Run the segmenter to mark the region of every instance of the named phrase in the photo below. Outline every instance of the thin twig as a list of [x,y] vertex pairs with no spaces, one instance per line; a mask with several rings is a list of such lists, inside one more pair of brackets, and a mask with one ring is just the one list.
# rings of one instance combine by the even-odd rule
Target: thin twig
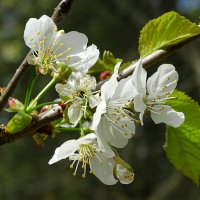
[[[190,38],[187,40],[176,45],[173,45],[164,50],[163,49],[159,50],[156,51],[146,57],[142,59],[142,63],[144,68],[148,68],[149,67],[166,57],[173,53],[182,47],[191,42],[199,38],[200,38],[200,34],[199,34],[195,36]],[[137,63],[134,63],[122,71],[118,76],[118,80],[120,80],[129,76],[133,73],[134,70]]]
[[[5,91],[3,93],[0,97],[0,112],[2,111],[8,99],[11,95],[19,82],[28,69],[29,63],[28,65],[27,58],[31,53],[32,52],[29,52],[21,64],[16,71],[16,72],[8,84]],[[73,0],[62,0],[55,9],[53,14],[51,18],[54,21],[56,25],[57,24],[67,15],[70,9],[73,2]]]
[[[146,57],[142,59],[142,63],[143,67],[147,69],[149,67],[163,59],[176,51],[182,47],[195,40],[200,38],[200,34],[197,35],[188,39],[183,42],[176,45],[171,46],[164,50],[165,49],[161,49],[154,52]],[[135,68],[138,63],[139,62],[135,62],[121,72],[119,73],[118,78],[117,76],[118,81],[131,75],[132,75],[133,72]],[[106,80],[100,81],[97,85],[96,89],[99,90],[101,87],[108,79]]]

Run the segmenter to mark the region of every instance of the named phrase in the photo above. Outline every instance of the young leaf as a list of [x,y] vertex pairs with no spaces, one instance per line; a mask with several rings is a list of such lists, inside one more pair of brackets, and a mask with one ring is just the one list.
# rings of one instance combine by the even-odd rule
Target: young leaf
[[139,52],[141,57],[145,57],[155,51],[161,49],[167,49],[175,45],[182,44],[180,43],[185,42],[199,35],[200,35],[200,27],[194,23],[193,23],[184,17],[173,11],[171,11],[153,20],[149,21],[146,25],[141,31],[139,41]]
[[22,111],[17,113],[13,116],[13,117],[8,123],[5,128],[6,128],[6,130],[9,134],[13,134],[22,130],[26,127],[31,123],[32,117],[24,112]]
[[172,106],[175,110],[184,112],[185,116],[185,121],[181,127],[177,128],[167,127],[166,140],[164,147],[168,158],[172,164],[186,176],[193,180],[193,182],[199,185],[200,171],[200,125],[199,121],[200,117],[200,106],[193,100],[188,96],[183,93],[184,92],[175,91],[172,96],[176,97],[176,99],[170,100],[169,99],[168,104]]
[[96,63],[89,71],[89,73],[93,73],[98,72],[107,71],[105,70],[113,71],[115,66],[117,63],[122,61],[121,59],[117,58],[109,51],[104,51],[103,55],[103,59],[98,59]]

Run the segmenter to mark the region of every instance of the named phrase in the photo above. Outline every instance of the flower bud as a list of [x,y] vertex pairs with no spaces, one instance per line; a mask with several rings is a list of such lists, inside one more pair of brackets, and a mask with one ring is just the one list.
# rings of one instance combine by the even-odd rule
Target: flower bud
[[42,107],[40,111],[40,113],[42,113],[46,111],[51,109],[52,107],[52,105],[46,105]]
[[14,98],[10,97],[8,100],[8,106],[13,109],[19,110],[23,110],[24,106],[20,101]]
[[130,184],[134,179],[134,174],[132,169],[130,165],[123,160],[118,156],[116,156],[115,159],[116,163],[115,170],[115,175],[122,184]]
[[112,73],[111,71],[104,71],[103,73],[102,71],[99,77],[99,78],[101,81],[106,79],[110,77],[111,77]]
[[9,98],[8,101],[8,106],[11,108],[15,108],[16,106],[16,100],[13,98]]

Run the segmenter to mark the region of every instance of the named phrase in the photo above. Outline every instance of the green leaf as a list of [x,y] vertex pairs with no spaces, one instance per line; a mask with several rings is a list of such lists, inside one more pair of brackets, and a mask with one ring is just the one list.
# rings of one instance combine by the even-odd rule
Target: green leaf
[[175,91],[172,96],[176,97],[176,99],[170,100],[169,99],[168,104],[172,106],[175,110],[184,112],[185,116],[185,122],[178,128],[167,127],[166,140],[164,147],[168,158],[173,165],[186,176],[193,180],[193,182],[199,185],[200,171],[200,125],[199,121],[200,117],[200,107],[197,102],[196,102],[182,92],[178,91]]
[[142,30],[140,34],[139,43],[139,52],[141,57],[145,57],[150,54],[157,50],[162,49],[167,49],[175,45],[182,44],[180,43],[185,42],[200,34],[200,27],[190,21],[184,17],[173,11],[171,11],[153,20],[149,21],[146,25]]
[[21,112],[16,113],[13,117],[8,123],[5,128],[8,133],[13,134],[22,130],[26,127],[31,123],[32,117],[24,112],[21,111]]
[[114,68],[117,63],[122,61],[122,59],[117,58],[109,51],[104,51],[103,55],[103,59],[98,59],[98,60],[94,66],[89,70],[89,73],[93,73],[107,71],[105,70],[114,71]]

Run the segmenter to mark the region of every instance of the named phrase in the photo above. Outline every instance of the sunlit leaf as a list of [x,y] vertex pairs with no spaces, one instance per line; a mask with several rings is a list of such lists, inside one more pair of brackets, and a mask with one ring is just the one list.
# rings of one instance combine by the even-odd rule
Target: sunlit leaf
[[139,52],[141,57],[145,57],[155,51],[161,49],[167,49],[175,45],[181,44],[181,43],[191,39],[196,36],[200,35],[200,27],[190,21],[184,17],[173,11],[171,11],[153,20],[149,21],[146,25],[142,30],[140,34],[139,45]]
[[164,147],[168,158],[172,164],[186,176],[193,180],[199,186],[200,170],[200,122],[199,124],[200,116],[200,106],[193,100],[188,96],[181,92],[176,91],[173,95],[177,98],[172,100],[168,102],[175,110],[184,112],[185,116],[185,121],[183,125],[178,128],[167,127],[166,140]]

